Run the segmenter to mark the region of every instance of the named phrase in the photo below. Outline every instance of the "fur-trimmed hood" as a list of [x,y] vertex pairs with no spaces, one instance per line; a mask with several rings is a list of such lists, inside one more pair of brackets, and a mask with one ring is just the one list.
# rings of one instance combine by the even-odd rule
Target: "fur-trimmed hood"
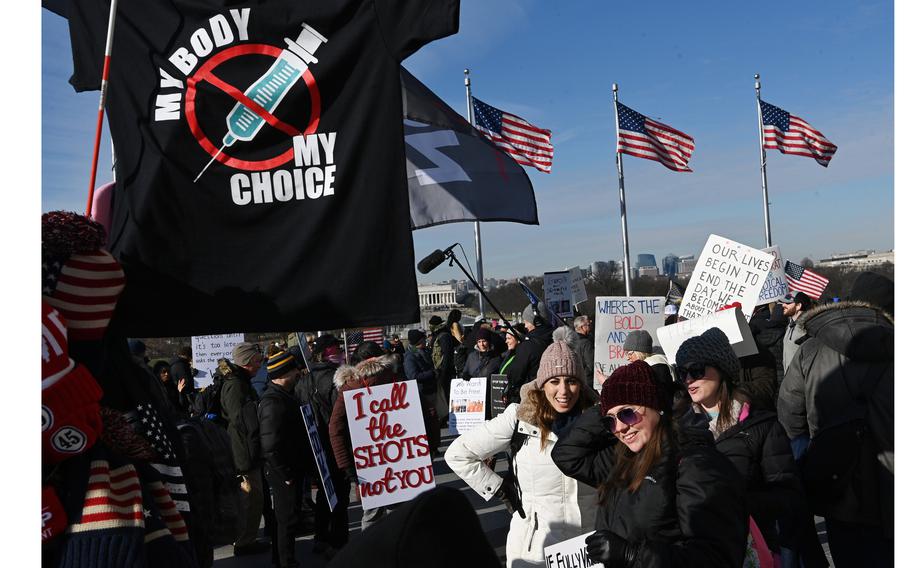
[[384,355],[379,357],[368,359],[356,365],[341,365],[334,374],[334,384],[339,390],[363,387],[365,382],[369,386],[390,382],[381,375],[386,375],[393,379],[396,365],[396,359],[394,355]]
[[845,301],[819,306],[805,313],[798,321],[798,325],[806,331],[807,335],[799,341],[801,343],[810,337],[814,337],[829,347],[853,360],[862,361],[871,361],[894,360],[894,325],[893,318],[881,308],[865,302],[855,301]]
[[[530,381],[522,386],[520,390],[520,402],[517,412],[518,419],[535,426],[539,426],[536,417],[537,404],[531,398],[528,394],[531,390],[537,390],[534,381]],[[580,381],[581,387],[581,391],[579,399],[577,403],[583,411],[590,407],[595,405],[599,400],[597,392],[583,381]]]

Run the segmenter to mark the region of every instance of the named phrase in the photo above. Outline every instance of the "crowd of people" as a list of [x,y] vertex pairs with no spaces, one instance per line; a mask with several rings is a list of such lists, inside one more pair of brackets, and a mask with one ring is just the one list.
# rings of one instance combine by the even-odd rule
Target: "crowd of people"
[[[711,328],[682,342],[672,365],[648,331],[628,332],[623,348],[628,362],[607,376],[594,362],[593,320],[582,315],[555,324],[544,304],[528,304],[517,323],[492,322],[479,315],[469,327],[458,309],[381,344],[367,341],[348,354],[341,340],[329,333],[293,335],[264,347],[244,341],[220,362],[210,386],[196,390],[191,348],[181,346],[170,360],[150,361],[144,342],[68,323],[67,304],[47,293],[43,314],[42,418],[45,564],[50,565],[211,567],[215,546],[232,545],[234,556],[270,552],[273,566],[297,567],[295,538],[312,531],[314,552],[337,565],[370,564],[362,543],[405,536],[390,528],[420,514],[413,509],[434,502],[465,511],[464,495],[440,493],[410,503],[363,509],[360,538],[349,543],[349,499],[358,482],[344,400],[346,391],[407,380],[416,381],[431,454],[438,457],[449,414],[448,398],[452,380],[504,375],[503,411],[495,416],[487,403],[487,421],[454,439],[444,453],[445,462],[480,498],[501,500],[511,515],[505,555],[509,567],[544,566],[544,547],[587,533],[587,555],[606,566],[828,566],[813,516],[824,517],[831,557],[836,566],[893,566],[893,374],[894,284],[882,276],[864,272],[855,282],[848,301],[817,305],[802,292],[754,309],[749,322],[758,353],[739,358],[722,330]],[[470,528],[481,558],[496,558],[473,515],[459,525]],[[324,452],[329,479],[321,479],[315,454]],[[97,238],[68,253],[98,253]],[[81,242],[64,230],[66,242]],[[507,471],[495,466],[504,456]]]

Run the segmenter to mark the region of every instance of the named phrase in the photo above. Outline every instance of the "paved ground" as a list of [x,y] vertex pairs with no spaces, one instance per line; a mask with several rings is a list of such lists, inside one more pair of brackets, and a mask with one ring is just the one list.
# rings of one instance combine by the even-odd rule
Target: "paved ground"
[[[505,565],[505,543],[510,518],[503,505],[496,501],[485,502],[448,468],[442,455],[455,436],[443,436],[439,457],[434,460],[434,469],[437,485],[453,487],[462,491],[468,498],[478,515],[488,540]],[[257,555],[234,557],[231,545],[215,549],[215,568],[246,568],[270,566],[271,553],[267,552]],[[320,568],[327,565],[327,561],[320,555],[312,553],[313,539],[312,535],[297,538],[297,558],[301,565],[307,568]],[[350,539],[356,539],[360,533],[360,521],[362,509],[359,503],[352,503],[349,511],[350,521]],[[830,560],[824,523],[821,518],[816,518],[817,527],[826,553]],[[506,464],[500,459],[496,467],[497,473],[506,470]]]

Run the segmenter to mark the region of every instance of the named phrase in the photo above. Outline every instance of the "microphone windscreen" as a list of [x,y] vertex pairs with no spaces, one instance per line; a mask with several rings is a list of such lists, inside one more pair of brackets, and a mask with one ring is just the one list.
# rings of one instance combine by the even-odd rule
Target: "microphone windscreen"
[[445,260],[445,255],[441,250],[437,249],[421,260],[418,264],[418,269],[422,274],[426,274],[433,270]]

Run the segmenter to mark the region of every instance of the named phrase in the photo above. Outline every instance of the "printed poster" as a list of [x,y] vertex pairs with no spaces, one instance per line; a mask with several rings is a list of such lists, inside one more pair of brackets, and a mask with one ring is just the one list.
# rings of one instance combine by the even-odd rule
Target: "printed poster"
[[468,381],[461,379],[452,379],[450,389],[449,430],[457,434],[465,433],[485,421],[485,409],[487,386],[487,377],[476,377]]
[[604,568],[603,564],[594,562],[587,556],[585,539],[595,531],[592,531],[573,538],[557,543],[551,545],[544,548],[544,554],[545,564],[547,568]]

